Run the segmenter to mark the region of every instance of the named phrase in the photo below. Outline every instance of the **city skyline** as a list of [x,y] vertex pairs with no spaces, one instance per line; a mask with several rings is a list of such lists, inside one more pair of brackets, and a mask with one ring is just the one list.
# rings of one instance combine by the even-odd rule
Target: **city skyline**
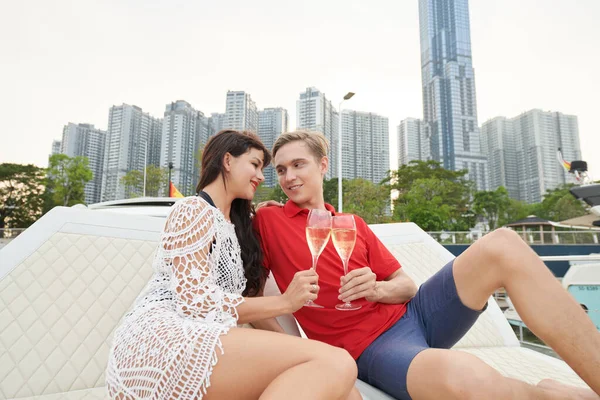
[[[86,202],[91,203],[101,194],[103,201],[129,197],[119,177],[110,185],[110,173],[102,174],[103,170],[122,173],[140,168],[144,164],[164,167],[172,162],[174,167],[171,180],[186,196],[194,192],[199,173],[197,161],[198,152],[218,128],[255,130],[269,149],[278,135],[288,131],[288,111],[282,108],[267,108],[257,112],[258,128],[244,126],[245,114],[258,110],[249,93],[228,91],[226,105],[229,109],[232,101],[238,104],[226,114],[214,113],[208,118],[186,101],[180,100],[166,104],[163,119],[153,117],[135,105],[112,106],[108,113],[112,128],[107,132],[96,129],[94,125],[70,123],[64,127],[62,140],[52,140],[51,154],[62,153],[71,156],[88,156],[95,180],[86,186]],[[577,117],[560,112],[532,109],[513,118],[499,116],[485,122],[481,128],[482,149],[489,167],[489,191],[504,185],[512,198],[530,203],[540,202],[545,192],[562,184],[575,182],[557,160],[556,148],[562,149],[562,156],[570,160],[582,159]],[[344,158],[343,167],[345,179],[361,178],[377,183],[385,178],[391,152],[386,143],[390,136],[388,118],[374,113],[345,109],[341,114]],[[406,164],[413,160],[430,160],[430,144],[424,134],[423,121],[407,117],[396,129],[398,165]],[[329,112],[338,115],[330,103],[317,88],[312,87],[301,93],[297,105],[297,114],[310,131],[320,127],[322,114]],[[110,148],[110,143],[120,143],[119,147],[107,152],[103,161],[105,142],[89,135],[90,130],[107,137],[106,146]],[[265,187],[272,187],[277,183],[273,169],[270,165],[265,172]],[[147,154],[140,163],[139,149]],[[211,118],[217,118],[216,126],[211,129]],[[243,124],[235,128],[228,127],[229,123]],[[221,122],[229,114],[230,123]]]
[[[151,115],[161,116],[165,102],[183,99],[208,115],[214,112],[223,113],[223,94],[231,89],[247,91],[261,108],[280,107],[290,110],[290,129],[296,128],[294,106],[299,92],[310,86],[318,87],[336,107],[347,90],[358,94],[342,108],[360,111],[371,111],[389,117],[389,131],[394,133],[400,121],[407,118],[422,118],[422,104],[419,49],[418,3],[385,1],[369,8],[358,2],[313,2],[284,6],[271,1],[258,1],[250,7],[240,2],[207,6],[183,2],[186,7],[174,7],[161,0],[143,7],[141,2],[91,4],[58,2],[51,5],[40,1],[35,7],[12,2],[7,11],[12,15],[0,28],[4,34],[0,42],[6,71],[0,79],[4,92],[0,106],[7,116],[3,136],[11,144],[0,148],[1,162],[33,163],[45,167],[52,139],[59,139],[62,128],[68,122],[93,124],[100,129],[107,129],[106,111],[110,106],[125,103],[138,105]],[[582,156],[589,164],[592,177],[600,180],[600,160],[593,158],[593,150],[600,147],[594,102],[595,95],[600,89],[600,80],[593,70],[600,58],[597,52],[590,52],[600,31],[593,18],[600,10],[600,2],[583,0],[576,6],[557,1],[507,0],[500,4],[476,2],[470,4],[471,36],[476,77],[479,125],[496,116],[516,115],[531,109],[553,110],[579,116]],[[174,65],[174,60],[155,56],[154,48],[169,47],[175,55],[199,40],[202,52]],[[317,3],[326,25],[325,29],[305,32],[296,25],[310,16]],[[230,8],[243,8],[245,12],[230,16],[226,31],[220,21]],[[395,164],[395,135],[391,135],[391,167]],[[87,65],[66,62],[75,52]],[[249,62],[233,62],[230,56],[233,49],[240,49],[236,56]],[[270,49],[278,46],[285,50],[283,57],[276,57]],[[272,39],[271,46],[259,47],[259,39]],[[101,21],[111,19],[111,32],[106,31]],[[349,57],[359,47],[366,52],[359,57]],[[78,20],[75,15],[92,15],[94,19]],[[240,45],[240,37],[255,46]],[[335,46],[322,37],[335,38]],[[131,41],[139,42],[139,46],[130,46]]]

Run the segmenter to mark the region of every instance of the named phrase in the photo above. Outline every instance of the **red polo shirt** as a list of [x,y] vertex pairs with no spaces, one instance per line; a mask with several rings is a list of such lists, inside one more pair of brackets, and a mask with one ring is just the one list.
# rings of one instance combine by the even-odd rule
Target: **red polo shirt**
[[[395,305],[369,302],[364,299],[357,300],[352,302],[362,305],[362,309],[351,311],[341,311],[334,309],[335,305],[341,303],[338,298],[343,267],[341,260],[330,240],[318,260],[317,269],[320,291],[316,302],[326,308],[316,308],[302,307],[294,315],[309,338],[346,349],[355,359],[381,334],[401,318],[407,308],[405,304]],[[284,207],[263,207],[257,213],[254,223],[264,251],[264,266],[272,272],[282,293],[286,290],[296,272],[309,269],[313,263],[305,235],[305,231],[308,209],[302,209],[289,200]],[[377,280],[384,280],[402,266],[380,241],[360,217],[355,216],[357,231],[357,240],[349,262],[349,271],[367,266],[377,275]],[[334,207],[326,203],[326,208],[335,215]]]

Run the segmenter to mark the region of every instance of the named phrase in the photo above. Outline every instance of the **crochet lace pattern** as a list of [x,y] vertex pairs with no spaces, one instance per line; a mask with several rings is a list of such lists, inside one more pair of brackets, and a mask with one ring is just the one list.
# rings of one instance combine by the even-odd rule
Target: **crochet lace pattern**
[[233,225],[227,221],[222,213],[199,197],[190,197],[178,201],[172,208],[167,220],[153,264],[154,275],[115,331],[106,374],[106,381],[110,398],[127,399],[141,399],[202,398],[210,384],[210,376],[217,361],[217,351],[223,352],[220,336],[227,333],[229,329],[236,326],[238,317],[236,307],[243,302],[242,293],[246,286],[240,248]]

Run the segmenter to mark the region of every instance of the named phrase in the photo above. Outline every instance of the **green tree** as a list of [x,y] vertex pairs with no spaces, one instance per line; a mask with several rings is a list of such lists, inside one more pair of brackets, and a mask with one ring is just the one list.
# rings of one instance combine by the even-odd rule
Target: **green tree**
[[528,215],[532,214],[531,210],[532,206],[520,201],[511,198],[510,197],[504,213],[499,217],[498,222],[498,226],[503,226],[509,223],[514,222],[527,217]]
[[72,158],[64,154],[55,154],[50,157],[47,179],[52,190],[52,196],[55,205],[69,206],[85,202],[85,197],[84,190],[86,183],[93,179],[93,174],[88,165],[88,158],[79,156]]
[[124,187],[128,198],[142,197],[143,191],[143,172],[136,170],[131,170],[126,173],[120,180]]
[[402,195],[400,201],[395,202],[394,217],[395,220],[414,222],[426,231],[455,230],[455,224],[461,219],[461,212],[466,211],[466,203],[464,209],[455,206],[447,201],[447,198],[453,197],[456,190],[456,183],[448,180],[433,178],[421,178],[414,181],[410,189]]
[[[352,213],[358,215],[368,223],[378,223],[389,222],[390,217],[385,214],[390,201],[390,191],[389,186],[375,184],[367,180],[360,178],[354,179],[343,179],[342,183],[343,193],[343,212]],[[337,178],[324,181],[324,192],[325,202],[332,204],[337,210],[338,202],[338,182]]]
[[431,160],[427,161],[413,160],[409,164],[400,166],[398,170],[390,171],[389,176],[381,183],[391,183],[391,188],[397,190],[401,194],[410,190],[414,182],[418,179],[432,178],[460,183],[468,188],[472,188],[473,184],[465,178],[467,170],[453,171],[443,168],[439,162]]
[[[196,191],[198,183],[199,183],[202,169],[202,165],[203,153],[206,143],[201,143],[200,146],[196,152],[195,157],[195,171],[197,174],[195,181],[190,189],[190,193],[195,194],[196,194]],[[168,178],[168,168],[166,171],[166,175]]]
[[558,222],[564,220],[585,215],[588,213],[588,207],[583,203],[572,195],[569,190],[574,185],[565,185],[558,188],[548,190],[544,196],[543,201],[533,206],[533,213],[539,217]]
[[494,230],[498,225],[500,217],[505,215],[507,209],[510,203],[510,199],[508,195],[508,191],[502,186],[493,191],[480,191],[475,193],[473,200],[473,211],[479,216],[485,218],[488,222],[490,230]]
[[253,201],[254,205],[264,201],[271,200],[272,198],[272,194],[275,188],[267,187],[260,185],[257,189],[254,196]]
[[[328,180],[324,180],[323,187],[323,193],[325,202],[335,206],[337,209],[338,199],[338,189],[339,185],[337,176]],[[346,187],[346,179],[342,179],[343,191]]]
[[[270,192],[266,199],[264,200],[274,200],[279,202],[284,203],[288,200],[287,196],[283,191],[280,185],[276,184],[273,188],[271,188]],[[254,202],[258,203],[258,200]]]
[[473,218],[462,217],[470,212],[470,198],[475,184],[465,178],[466,171],[451,171],[443,168],[439,162],[433,161],[413,161],[407,165],[402,165],[397,171],[390,171],[390,175],[383,183],[389,182],[391,189],[397,190],[398,196],[394,203],[394,220],[415,222],[425,230],[463,230],[468,229],[467,222],[474,222]]
[[0,164],[0,229],[9,228],[25,228],[29,226],[41,216],[43,211],[44,197],[45,169],[32,165],[25,165],[8,163]]
[[[154,165],[148,165],[146,168],[146,196],[155,197],[163,196],[166,191],[167,178],[168,172],[166,168],[161,168]],[[128,172],[121,178],[121,182],[125,187],[128,198],[141,197],[144,193],[144,176],[143,171],[133,170]]]

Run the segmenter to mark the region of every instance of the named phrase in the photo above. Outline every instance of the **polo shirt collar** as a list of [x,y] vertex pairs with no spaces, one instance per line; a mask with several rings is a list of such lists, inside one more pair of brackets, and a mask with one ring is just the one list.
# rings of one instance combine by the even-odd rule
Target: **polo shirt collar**
[[[297,215],[301,214],[308,215],[309,210],[305,208],[301,208],[295,203],[291,200],[288,200],[283,208],[286,217],[291,218]],[[335,208],[331,205],[325,202],[325,208],[333,214],[331,215],[336,215]]]

